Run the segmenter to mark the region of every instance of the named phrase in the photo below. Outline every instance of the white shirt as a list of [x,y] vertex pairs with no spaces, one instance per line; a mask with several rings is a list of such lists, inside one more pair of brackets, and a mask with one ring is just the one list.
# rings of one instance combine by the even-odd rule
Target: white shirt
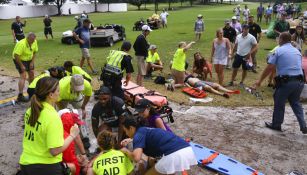
[[161,19],[165,21],[166,21],[167,17],[169,14],[166,12],[162,12],[160,15]]
[[250,10],[248,9],[244,9],[242,13],[243,13],[244,16],[248,17],[250,13]]
[[236,53],[241,56],[245,56],[250,52],[252,47],[253,47],[253,45],[257,44],[257,41],[254,36],[248,33],[247,36],[243,37],[242,34],[239,34],[236,39],[235,43],[237,44],[237,51]]

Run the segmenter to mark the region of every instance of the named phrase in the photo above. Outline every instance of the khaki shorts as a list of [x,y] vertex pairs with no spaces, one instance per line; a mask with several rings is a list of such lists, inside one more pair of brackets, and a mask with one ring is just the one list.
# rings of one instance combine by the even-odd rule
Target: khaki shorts
[[83,58],[89,59],[90,57],[89,49],[87,48],[81,48],[82,55],[82,59]]
[[171,70],[172,74],[172,75],[175,81],[175,84],[184,84],[185,72],[184,71],[180,71],[173,69]]
[[146,74],[146,62],[144,58],[144,56],[136,56],[137,61],[138,73],[140,75],[141,75],[145,76]]

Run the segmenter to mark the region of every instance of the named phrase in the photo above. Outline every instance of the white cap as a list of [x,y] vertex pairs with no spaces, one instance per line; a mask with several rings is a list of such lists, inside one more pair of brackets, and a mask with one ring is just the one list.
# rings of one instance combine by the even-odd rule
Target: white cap
[[238,18],[235,16],[234,17],[233,15],[232,20],[236,19],[235,20]]
[[152,31],[152,29],[147,25],[143,25],[142,28],[143,31]]
[[79,19],[79,17],[77,16],[75,16],[74,19]]
[[47,18],[48,16],[46,13],[45,17]]
[[200,13],[197,17],[199,18],[203,17]]
[[157,49],[157,46],[155,45],[150,45],[149,50],[156,49]]

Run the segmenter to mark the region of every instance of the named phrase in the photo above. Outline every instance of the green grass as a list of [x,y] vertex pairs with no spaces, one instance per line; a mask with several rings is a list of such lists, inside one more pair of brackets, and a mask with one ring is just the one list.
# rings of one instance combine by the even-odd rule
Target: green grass
[[[232,11],[233,5],[218,5],[194,6],[191,8],[179,8],[180,4],[173,4],[175,11],[169,11],[170,15],[168,19],[168,28],[153,31],[148,38],[149,43],[158,45],[158,51],[164,63],[167,67],[164,72],[166,76],[171,71],[168,69],[169,63],[177,47],[177,43],[181,41],[190,41],[194,40],[193,25],[198,14],[203,14],[206,27],[206,30],[200,41],[196,43],[188,53],[187,59],[192,66],[192,54],[199,50],[207,59],[210,55],[211,47],[211,43],[215,35],[216,30],[224,25],[224,20],[233,16]],[[71,29],[75,26],[75,21],[72,16],[64,16],[62,17],[52,17],[53,23],[52,23],[55,39],[46,41],[43,35],[43,27],[42,18],[29,18],[26,26],[24,29],[26,33],[31,31],[36,33],[38,37],[39,52],[36,61],[36,70],[41,71],[51,66],[58,65],[62,65],[65,60],[72,60],[75,64],[79,63],[81,53],[80,52],[78,45],[65,45],[60,42],[62,32]],[[145,19],[153,14],[153,10],[137,11],[135,6],[128,6],[133,11],[118,13],[95,13],[89,14],[90,18],[96,26],[100,24],[111,23],[122,24],[126,29],[127,39],[133,43],[136,37],[141,32],[136,32],[132,31],[133,24],[142,17]],[[12,62],[12,51],[14,46],[12,37],[10,31],[10,27],[12,20],[0,20],[0,52],[2,61],[0,66],[6,74],[13,75],[18,75]],[[259,90],[263,91],[264,101],[259,101],[253,96],[244,92],[240,95],[233,95],[228,101],[221,97],[210,94],[210,96],[214,98],[213,102],[205,105],[243,106],[247,106],[272,105],[272,90],[268,88],[264,87]],[[121,45],[121,41],[112,47],[97,47],[91,49],[91,54],[96,68],[100,68],[105,62],[108,53],[110,49],[118,49]],[[269,40],[264,36],[261,41],[259,51],[257,57],[261,71],[266,65],[265,61],[267,53],[267,49],[271,49],[276,45],[274,40]],[[150,89],[154,89],[166,94],[172,100],[178,102],[188,103],[188,97],[180,92],[171,93],[164,90],[164,86],[159,86],[155,85],[150,81],[146,81],[145,84]],[[246,84],[251,85],[261,74],[248,73]],[[255,10],[258,4],[249,3],[249,7],[255,15]],[[230,80],[231,71],[226,70],[225,75],[225,82]],[[239,81],[242,73],[240,71],[236,79]],[[158,7],[167,7],[167,4],[162,4]],[[153,9],[153,5],[151,4],[146,8]],[[136,61],[132,60],[136,71]],[[262,28],[266,28],[266,24],[261,24]],[[216,73],[212,81],[216,81]],[[130,54],[134,55],[133,49]],[[305,2],[303,10],[307,5]]]

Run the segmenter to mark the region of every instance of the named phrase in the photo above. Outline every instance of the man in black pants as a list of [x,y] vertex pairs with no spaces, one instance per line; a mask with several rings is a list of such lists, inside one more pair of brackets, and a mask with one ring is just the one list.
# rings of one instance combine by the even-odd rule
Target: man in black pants
[[[257,41],[258,45],[259,44],[262,32],[261,28],[258,24],[254,22],[254,16],[252,15],[251,14],[248,18],[249,33],[254,36]],[[257,63],[256,56],[258,49],[256,49],[256,51],[250,56],[252,56],[252,60],[253,64],[252,72],[257,73],[256,69],[257,67]]]
[[[235,41],[237,35],[236,31],[232,26],[231,28],[230,22],[232,21],[228,20],[225,20],[225,27],[223,29],[223,34],[225,38],[228,38],[231,43],[231,49],[233,49]],[[228,58],[227,63],[227,64],[226,68],[229,69],[230,69],[231,63],[231,58]]]
[[23,27],[27,26],[26,25],[26,21],[27,22],[25,19],[23,24],[21,21],[21,17],[20,16],[16,16],[16,21],[12,23],[11,28],[13,37],[13,41],[14,43],[19,41],[25,38],[24,32],[23,31]]
[[50,34],[52,39],[53,39],[53,37],[51,25],[52,21],[48,15],[45,15],[45,17],[43,21],[44,23],[45,28],[44,29],[44,33],[47,40],[48,40],[48,34]]

